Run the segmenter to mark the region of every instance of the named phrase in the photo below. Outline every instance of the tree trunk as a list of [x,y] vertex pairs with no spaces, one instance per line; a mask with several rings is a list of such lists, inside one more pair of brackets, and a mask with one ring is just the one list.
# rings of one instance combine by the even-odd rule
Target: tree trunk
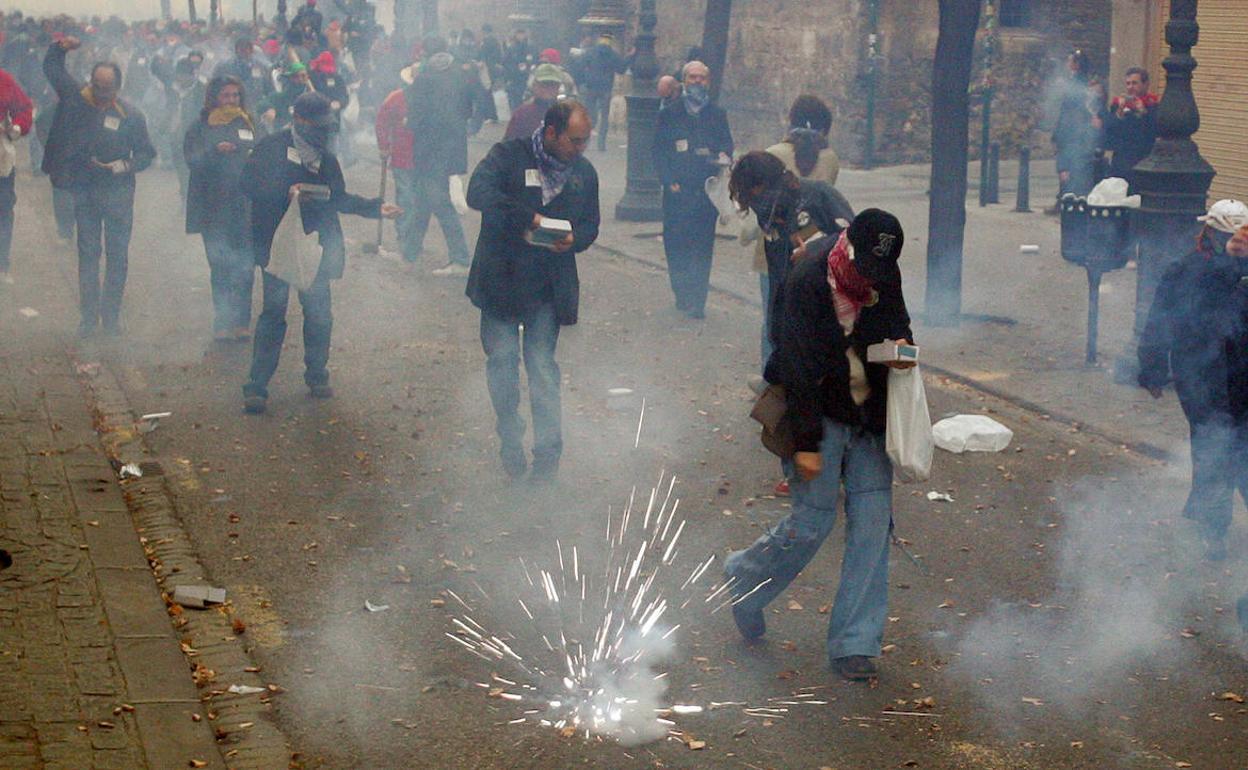
[[171,0],[160,0],[161,17],[166,20],[170,19],[172,16]]
[[957,325],[961,314],[962,267],[966,211],[969,116],[969,89],[976,33],[978,28],[981,0],[939,0],[939,33],[933,65],[931,97],[932,103],[932,127],[927,276],[925,299],[927,320],[931,325]]
[[196,7],[195,0],[188,0],[188,13],[189,19],[191,23],[195,23],[197,20],[197,12]]
[[711,72],[711,93],[713,98],[718,98],[725,68],[729,34],[732,0],[707,0],[704,22],[702,45],[703,60]]
[[438,0],[422,0],[423,7],[422,26],[421,24],[423,35],[429,35],[438,34],[440,29],[438,7]]
[[209,24],[211,28],[216,28],[219,22],[220,10],[220,5],[219,0],[210,0],[209,11]]

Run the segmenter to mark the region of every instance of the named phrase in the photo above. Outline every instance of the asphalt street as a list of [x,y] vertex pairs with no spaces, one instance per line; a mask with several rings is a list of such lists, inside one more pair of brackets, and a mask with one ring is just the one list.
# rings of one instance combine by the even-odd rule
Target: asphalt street
[[[281,686],[274,716],[304,765],[311,768],[661,767],[864,768],[1243,767],[1248,761],[1248,672],[1232,606],[1248,581],[1241,561],[1206,564],[1177,510],[1187,492],[1183,469],[1124,449],[1120,443],[935,374],[926,378],[932,414],[988,413],[1015,431],[1004,453],[960,456],[939,452],[930,482],[894,486],[897,532],[915,559],[894,548],[883,674],[870,686],[839,681],[829,672],[822,644],[840,562],[841,526],[809,568],[769,610],[766,642],[743,644],[728,613],[698,598],[665,620],[680,624],[669,661],[665,702],[704,706],[702,713],[674,715],[672,735],[638,747],[513,721],[523,709],[479,684],[513,673],[473,657],[446,636],[459,611],[508,634],[515,650],[542,659],[541,628],[525,623],[515,597],[528,597],[524,563],[552,569],[573,544],[588,573],[607,559],[607,526],[630,498],[673,476],[686,526],[678,555],[682,569],[662,579],[673,596],[693,565],[745,545],[786,510],[770,493],[780,470],[757,442],[745,378],[757,369],[758,309],[724,292],[713,294],[704,323],[676,315],[652,239],[620,237],[604,193],[604,248],[582,255],[582,322],[561,335],[566,453],[557,484],[545,489],[507,483],[498,464],[475,311],[463,296],[463,281],[430,277],[445,251],[435,225],[420,267],[397,260],[390,228],[380,257],[360,254],[376,225],[346,219],[352,251],[345,278],[334,285],[333,400],[310,400],[303,383],[297,302],[265,416],[243,416],[241,391],[251,347],[213,344],[207,267],[200,242],[183,234],[173,173],[156,169],[141,176],[122,340],[81,345],[73,354],[115,374],[134,412],[173,412],[144,440],[163,466],[182,523],[211,580],[226,588],[248,631],[241,637],[267,681]],[[20,177],[15,285],[0,287],[3,323],[41,324],[65,334],[75,325],[74,253],[55,237],[46,179]],[[1020,338],[1016,359],[996,362],[1015,376],[1070,340]],[[916,207],[925,199],[922,182],[895,173],[882,187]],[[1007,238],[1051,237],[1056,221],[1035,216]],[[375,190],[376,165],[361,162],[347,174],[355,191]],[[1044,294],[1028,290],[1014,301],[1022,318],[1043,315]],[[618,196],[620,164],[613,149],[608,189]],[[903,271],[922,260],[918,249],[903,255]],[[1244,535],[1236,530],[1230,552],[1243,554]],[[917,279],[906,286],[912,304],[922,295]],[[610,388],[630,388],[632,397],[608,399]],[[480,218],[465,218],[471,240]]]

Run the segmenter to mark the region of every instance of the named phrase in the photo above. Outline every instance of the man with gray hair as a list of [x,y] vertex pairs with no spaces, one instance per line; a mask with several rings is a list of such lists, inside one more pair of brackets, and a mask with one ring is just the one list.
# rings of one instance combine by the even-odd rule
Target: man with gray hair
[[655,163],[663,186],[663,239],[670,280],[677,310],[692,319],[704,319],[718,211],[705,192],[705,180],[719,174],[722,167],[732,162],[733,142],[725,111],[712,101],[709,92],[710,70],[704,63],[695,60],[687,63],[682,70],[683,90],[680,97],[659,113],[653,150]]

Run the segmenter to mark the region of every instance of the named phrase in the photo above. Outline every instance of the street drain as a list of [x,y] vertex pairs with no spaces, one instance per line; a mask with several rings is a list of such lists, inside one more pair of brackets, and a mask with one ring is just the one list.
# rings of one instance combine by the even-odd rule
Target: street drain
[[12,566],[13,559],[10,553],[6,550],[0,548],[0,570],[5,570]]

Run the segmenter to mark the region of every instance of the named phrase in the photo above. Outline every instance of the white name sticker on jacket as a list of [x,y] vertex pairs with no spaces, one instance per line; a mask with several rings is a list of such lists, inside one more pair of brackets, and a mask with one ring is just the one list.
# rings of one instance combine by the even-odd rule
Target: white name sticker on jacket
[[103,124],[104,128],[111,131],[116,131],[120,129],[121,121],[119,117],[109,115],[111,116],[105,116]]
[[525,169],[525,183],[527,187],[542,187],[541,179],[539,171],[536,169]]
[[238,136],[241,141],[254,141],[254,134],[252,130],[243,128],[239,128],[238,131]]
[[687,152],[689,148],[689,144],[687,139],[678,139],[675,143],[676,152]]
[[327,79],[326,83],[328,87],[332,87],[336,86],[336,79],[330,78],[328,79]]
[[301,165],[302,161],[297,150],[293,146],[287,148],[287,158],[289,162]]

